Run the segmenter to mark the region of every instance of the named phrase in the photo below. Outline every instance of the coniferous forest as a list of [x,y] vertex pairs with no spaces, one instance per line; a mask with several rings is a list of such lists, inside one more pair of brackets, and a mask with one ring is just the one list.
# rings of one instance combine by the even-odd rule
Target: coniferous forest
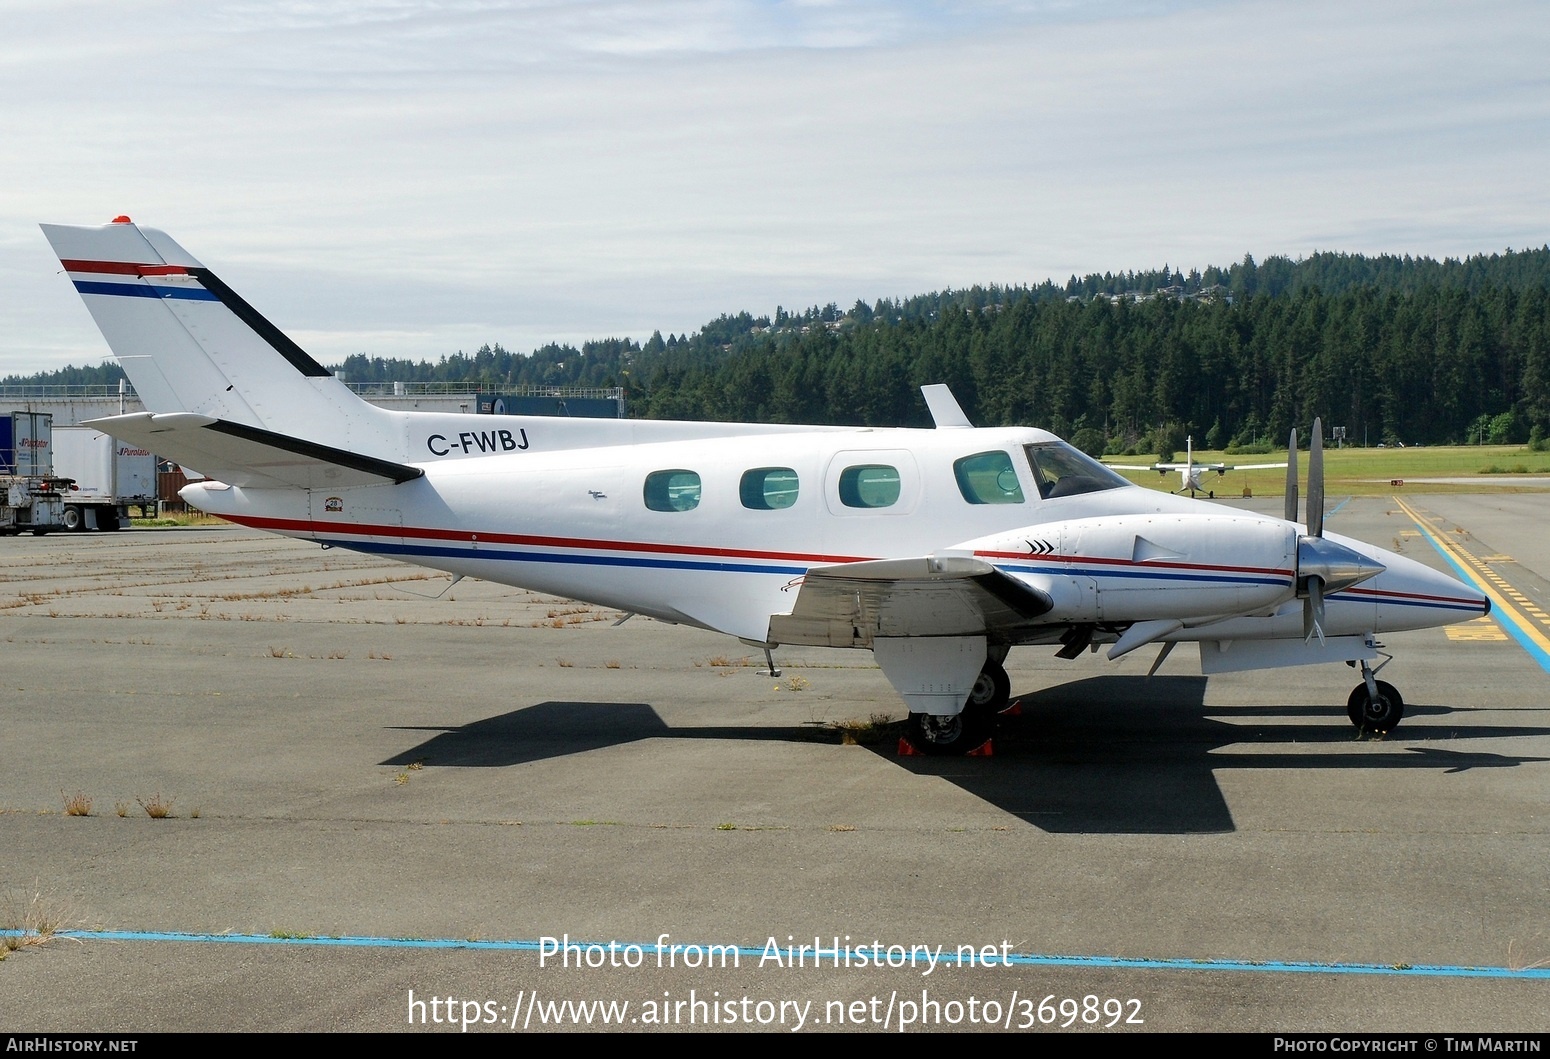
[[[450,382],[497,393],[525,386],[622,386],[632,417],[877,425],[928,425],[919,385],[946,381],[977,425],[1027,424],[1051,429],[1092,453],[1178,450],[1186,432],[1208,447],[1267,451],[1292,428],[1321,415],[1327,427],[1345,426],[1349,443],[1516,443],[1550,434],[1550,248],[1454,259],[1319,254],[1297,261],[1279,257],[1186,273],[1169,269],[1073,277],[1064,285],[972,288],[840,308],[834,304],[766,316],[724,315],[692,334],[604,340],[512,354],[497,344],[420,363],[356,355],[337,366],[351,383]],[[3,384],[113,382],[118,369],[107,365],[2,380]]]

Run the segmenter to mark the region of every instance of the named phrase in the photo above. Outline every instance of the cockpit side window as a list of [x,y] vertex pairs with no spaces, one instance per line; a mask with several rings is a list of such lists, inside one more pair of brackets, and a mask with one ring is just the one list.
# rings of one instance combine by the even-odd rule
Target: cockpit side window
[[1047,499],[1131,486],[1126,479],[1064,442],[1048,442],[1025,445],[1025,451],[1041,496]]
[[1004,451],[997,450],[977,454],[957,460],[954,464],[955,477],[963,498],[970,504],[1020,504],[1025,500],[1011,457]]

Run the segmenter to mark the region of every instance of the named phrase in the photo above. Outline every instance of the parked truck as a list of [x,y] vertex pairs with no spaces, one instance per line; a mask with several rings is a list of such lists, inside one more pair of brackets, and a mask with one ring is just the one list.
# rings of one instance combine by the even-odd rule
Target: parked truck
[[155,456],[148,450],[120,441],[89,426],[56,427],[53,432],[54,474],[72,480],[64,496],[63,525],[68,530],[116,530],[128,524],[130,506],[138,506],[143,517],[154,512],[157,501],[157,465]]
[[52,415],[13,410],[0,416],[0,534],[16,535],[27,530],[38,536],[63,527],[65,506],[63,496],[71,482],[55,475],[52,457]]

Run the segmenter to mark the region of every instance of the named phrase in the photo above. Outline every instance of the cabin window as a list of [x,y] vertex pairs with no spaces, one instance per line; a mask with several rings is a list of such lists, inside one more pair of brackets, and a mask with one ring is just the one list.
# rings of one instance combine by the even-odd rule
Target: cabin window
[[898,502],[901,489],[900,475],[896,467],[885,465],[871,464],[847,467],[840,476],[838,486],[840,500],[847,507],[872,509],[890,507]]
[[793,468],[755,468],[745,472],[740,480],[740,496],[742,505],[746,508],[756,510],[777,510],[791,507],[796,501],[799,491],[798,475]]
[[955,461],[954,468],[957,484],[965,500],[971,504],[1021,504],[1025,499],[1011,458],[1006,452],[997,450],[969,456]]
[[1131,486],[1130,482],[1118,474],[1062,441],[1026,445],[1025,450],[1042,498],[1053,498]]
[[693,510],[699,504],[701,496],[701,479],[698,473],[683,469],[674,469],[653,472],[647,475],[644,488],[645,505],[651,510],[674,512]]

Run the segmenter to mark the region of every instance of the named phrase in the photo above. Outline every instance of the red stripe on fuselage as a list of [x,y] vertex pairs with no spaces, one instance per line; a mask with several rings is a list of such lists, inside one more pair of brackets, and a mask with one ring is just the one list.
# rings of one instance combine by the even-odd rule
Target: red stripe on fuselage
[[1402,600],[1409,599],[1420,601],[1443,603],[1472,607],[1478,609],[1483,608],[1484,604],[1480,601],[1460,598],[1421,593],[1402,592],[1384,589],[1352,587],[1340,590],[1341,595],[1349,594]]
[[763,560],[776,560],[822,564],[840,564],[865,561],[864,557],[821,555],[658,543],[581,539],[534,535],[495,533],[417,527],[337,523],[229,514],[219,516],[249,527],[283,533],[333,534],[455,541],[463,543],[502,544],[573,549],[663,553]]

